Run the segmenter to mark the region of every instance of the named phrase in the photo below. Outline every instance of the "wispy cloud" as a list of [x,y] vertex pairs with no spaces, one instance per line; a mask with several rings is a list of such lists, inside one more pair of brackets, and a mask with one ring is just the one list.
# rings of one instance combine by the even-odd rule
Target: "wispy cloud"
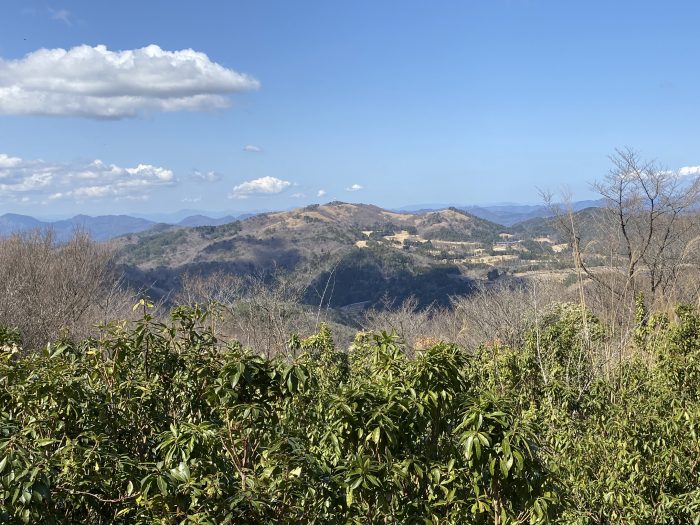
[[222,179],[222,175],[215,171],[202,171],[195,169],[192,173],[192,178],[198,181],[203,182],[214,182],[218,181]]
[[281,193],[293,184],[290,182],[269,176],[264,177],[244,182],[234,187],[228,198],[246,198],[252,196],[268,196]]
[[48,12],[52,19],[56,20],[61,21],[70,26],[74,25],[73,24],[73,19],[72,15],[68,10],[64,9],[54,9],[49,7]]
[[196,203],[201,201],[201,196],[197,196],[195,197],[183,197],[185,198],[181,199],[181,202],[186,203]]
[[355,183],[350,186],[345,188],[346,191],[352,192],[359,191],[365,188],[363,186],[359,184]]
[[21,10],[22,15],[39,16],[48,16],[53,20],[60,21],[71,27],[76,20],[72,13],[66,9],[62,8],[56,8],[48,7],[41,9],[34,7],[26,7]]
[[318,197],[320,198],[325,196],[327,192],[325,190],[321,189],[320,189],[317,194],[317,198]]
[[134,117],[146,112],[200,111],[227,108],[231,103],[229,94],[258,89],[260,83],[251,76],[234,71],[210,60],[206,54],[189,49],[168,52],[155,45],[133,50],[111,51],[101,44],[94,47],[83,45],[66,50],[61,48],[37,50],[18,60],[0,60],[0,114],[71,116],[98,118],[117,118]]
[[246,145],[243,147],[243,151],[248,152],[254,153],[258,153],[263,152],[261,148],[257,146],[248,144],[250,145]]
[[45,199],[51,200],[66,199],[81,201],[110,198],[115,199],[145,199],[156,189],[171,186],[177,182],[172,170],[148,164],[139,164],[134,167],[123,167],[98,160],[80,163],[53,163],[41,160],[28,160],[0,153],[0,199],[40,200]]

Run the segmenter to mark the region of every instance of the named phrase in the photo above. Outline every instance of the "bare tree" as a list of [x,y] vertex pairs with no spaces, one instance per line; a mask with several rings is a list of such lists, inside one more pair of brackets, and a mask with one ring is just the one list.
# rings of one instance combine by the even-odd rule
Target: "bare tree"
[[546,307],[554,302],[567,300],[566,292],[559,283],[531,279],[526,282],[518,281],[500,281],[490,285],[481,285],[472,293],[466,296],[452,298],[452,307],[461,329],[456,342],[473,349],[484,343],[497,343],[516,348],[522,345],[527,329],[537,325],[538,316]]
[[419,308],[419,300],[413,296],[406,299],[397,305],[394,300],[386,295],[382,300],[382,304],[377,308],[371,308],[364,313],[361,323],[364,330],[379,332],[384,331],[395,333],[406,346],[409,354],[423,346],[429,346],[442,340],[447,340],[446,335],[435,330],[434,320],[441,315],[449,315],[449,313],[432,305],[425,308]]
[[193,274],[182,276],[182,290],[178,299],[183,302],[216,305],[220,308],[222,317],[219,329],[221,333],[239,340],[242,344],[255,352],[269,357],[287,352],[287,344],[292,333],[309,334],[314,332],[318,322],[318,313],[311,306],[303,304],[304,295],[308,287],[309,277],[304,271],[290,273],[274,270],[270,272],[250,275],[241,275],[224,272],[219,272],[204,276]]
[[593,184],[593,188],[604,198],[606,205],[598,223],[586,227],[597,231],[584,240],[586,226],[577,224],[571,212],[566,213],[552,203],[551,195],[545,195],[545,200],[553,210],[561,230],[570,240],[577,270],[609,291],[617,302],[621,301],[629,305],[640,291],[646,294],[652,303],[680,291],[677,286],[682,273],[697,271],[698,235],[697,215],[700,202],[700,176],[687,176],[662,168],[655,161],[645,161],[632,149],[617,150],[611,157],[612,167],[604,179]]
[[0,324],[18,327],[26,349],[37,348],[62,335],[85,335],[94,323],[88,312],[98,302],[102,292],[113,282],[113,276],[110,272],[110,263],[113,253],[109,246],[92,241],[86,233],[78,232],[66,243],[57,243],[51,230],[46,230],[13,235],[0,241]]
[[627,278],[635,291],[640,288],[638,281],[643,281],[641,287],[647,290],[652,298],[656,298],[659,292],[664,293],[673,284],[684,261],[685,247],[698,233],[697,228],[690,216],[690,212],[697,212],[700,194],[700,176],[684,177],[677,172],[661,169],[654,161],[644,161],[631,149],[618,150],[611,158],[614,166],[603,181],[597,183],[593,186],[607,201],[609,211],[616,226]]

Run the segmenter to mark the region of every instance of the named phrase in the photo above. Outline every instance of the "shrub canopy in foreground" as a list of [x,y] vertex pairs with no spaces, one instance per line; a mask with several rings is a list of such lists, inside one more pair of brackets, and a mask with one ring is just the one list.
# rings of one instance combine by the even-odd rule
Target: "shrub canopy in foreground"
[[336,350],[327,327],[308,338],[291,337],[289,347],[295,358],[269,360],[247,353],[238,343],[218,341],[210,314],[196,306],[175,308],[170,325],[157,323],[147,314],[137,324],[115,323],[105,327],[100,339],[50,344],[43,352],[22,354],[16,332],[0,331],[0,385],[0,521],[14,523],[542,523],[692,523],[700,513],[699,443],[700,317],[690,308],[680,308],[675,322],[661,316],[640,315],[634,356],[616,363],[601,362],[596,350],[605,343],[605,329],[594,317],[573,305],[559,305],[526,334],[524,348],[513,349],[494,344],[472,353],[441,343],[407,357],[392,335],[360,333],[349,352]]

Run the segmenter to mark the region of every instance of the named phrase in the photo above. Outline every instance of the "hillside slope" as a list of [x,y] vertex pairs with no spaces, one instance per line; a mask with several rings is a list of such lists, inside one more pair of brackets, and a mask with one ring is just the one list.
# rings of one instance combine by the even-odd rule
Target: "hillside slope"
[[[595,239],[599,239],[605,236],[606,229],[605,225],[610,219],[607,208],[597,207],[590,207],[574,212],[573,217],[579,234],[584,241]],[[510,230],[516,234],[525,237],[543,237],[548,236],[557,239],[562,242],[568,242],[568,239],[564,239],[562,235],[562,229],[558,222],[561,220],[553,217],[539,217],[524,221],[513,226]]]
[[300,261],[356,247],[356,243],[377,234],[391,234],[395,232],[407,231],[424,239],[469,241],[494,238],[504,228],[456,209],[449,209],[420,215],[391,212],[372,205],[333,202],[323,205],[313,205],[289,211],[259,214],[242,221],[235,221],[219,226],[206,226],[191,228],[163,226],[138,235],[128,235],[119,240],[123,262],[143,268],[152,268],[160,266],[177,267],[186,265],[225,262],[246,267],[266,267],[272,263],[292,268]]
[[491,241],[504,228],[459,210],[449,209],[420,215],[394,212],[370,205],[333,202],[322,205],[313,205],[289,211],[260,214],[242,221],[235,221],[224,225],[189,228],[164,226],[136,235],[128,235],[118,239],[121,260],[131,281],[143,285],[156,285],[160,291],[176,288],[179,276],[186,272],[204,274],[220,270],[241,273],[263,273],[274,268],[292,271],[302,268],[311,269],[319,283],[332,277],[334,283],[344,283],[337,288],[334,304],[361,301],[377,301],[385,292],[398,298],[410,295],[412,286],[424,302],[446,302],[448,294],[468,292],[468,280],[461,277],[459,269],[453,264],[444,264],[428,256],[426,250],[409,249],[409,238],[417,246],[429,246],[431,241]]

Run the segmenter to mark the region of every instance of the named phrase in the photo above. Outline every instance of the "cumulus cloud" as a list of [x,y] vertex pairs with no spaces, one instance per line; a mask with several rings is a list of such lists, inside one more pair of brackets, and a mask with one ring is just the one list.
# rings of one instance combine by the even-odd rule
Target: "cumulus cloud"
[[680,176],[700,176],[700,166],[687,166],[679,169],[678,172]]
[[203,182],[215,182],[221,180],[222,176],[220,173],[213,171],[201,171],[195,169],[192,173],[192,178],[198,181]]
[[326,191],[322,189],[318,191],[317,196],[318,197],[320,198],[325,196],[326,195]]
[[77,201],[106,198],[123,199],[146,199],[154,189],[175,185],[176,180],[172,170],[148,164],[140,164],[135,167],[122,167],[97,160],[91,162],[70,164],[52,163],[41,160],[27,160],[0,153],[0,199],[5,198],[18,199],[25,202],[30,199],[69,199]]
[[225,108],[230,105],[229,94],[257,89],[260,83],[251,76],[234,71],[210,60],[206,54],[189,49],[168,52],[155,45],[133,50],[111,51],[103,45],[94,46],[83,45],[66,50],[61,48],[37,50],[18,60],[0,60],[0,114],[75,116],[98,118],[117,118],[134,117],[148,111],[199,111]]
[[250,145],[250,144],[244,146],[243,151],[247,152],[258,153],[262,151],[263,150],[259,147],[254,145]]
[[347,191],[352,192],[363,190],[365,188],[361,185],[356,183],[344,189]]
[[246,198],[250,196],[259,196],[279,194],[292,185],[291,182],[268,176],[244,182],[234,187],[228,198]]

